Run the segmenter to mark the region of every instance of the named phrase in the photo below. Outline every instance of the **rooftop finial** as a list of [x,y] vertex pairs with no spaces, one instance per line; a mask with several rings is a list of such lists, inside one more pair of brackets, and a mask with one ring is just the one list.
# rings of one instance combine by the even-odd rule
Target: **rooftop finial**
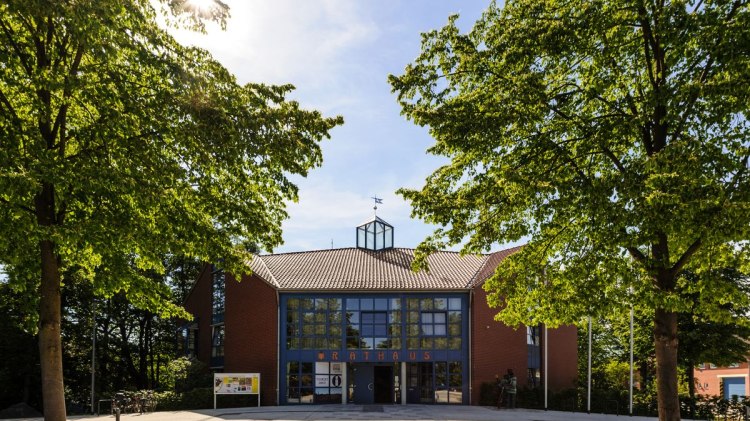
[[382,198],[378,198],[376,194],[375,196],[371,197],[374,201],[375,203],[374,210],[376,216],[377,210],[377,204],[382,204]]

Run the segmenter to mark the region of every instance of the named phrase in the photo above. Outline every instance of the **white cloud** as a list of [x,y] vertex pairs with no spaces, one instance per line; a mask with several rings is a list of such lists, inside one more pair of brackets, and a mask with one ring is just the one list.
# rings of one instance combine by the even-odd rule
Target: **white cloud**
[[173,32],[179,41],[205,48],[237,75],[240,82],[259,81],[278,84],[287,83],[309,87],[324,87],[335,79],[340,68],[347,63],[346,57],[352,50],[375,39],[379,32],[377,26],[359,7],[360,3],[341,0],[302,1],[284,0],[266,1],[256,0],[227,0],[232,15],[224,32],[216,25],[209,25],[206,35],[183,30]]

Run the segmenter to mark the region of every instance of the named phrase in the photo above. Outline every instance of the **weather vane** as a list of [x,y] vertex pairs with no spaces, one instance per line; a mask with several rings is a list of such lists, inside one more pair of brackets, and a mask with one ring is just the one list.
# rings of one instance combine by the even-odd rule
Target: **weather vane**
[[377,209],[377,204],[383,204],[382,198],[378,198],[376,194],[375,196],[371,197],[374,200],[375,204],[374,209],[376,215]]

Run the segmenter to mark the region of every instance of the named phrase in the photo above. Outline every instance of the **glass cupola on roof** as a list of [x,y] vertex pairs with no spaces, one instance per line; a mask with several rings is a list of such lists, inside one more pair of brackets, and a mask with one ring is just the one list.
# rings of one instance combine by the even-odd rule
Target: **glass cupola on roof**
[[373,218],[357,227],[357,248],[372,250],[374,251],[393,248],[393,226],[377,216],[374,216]]

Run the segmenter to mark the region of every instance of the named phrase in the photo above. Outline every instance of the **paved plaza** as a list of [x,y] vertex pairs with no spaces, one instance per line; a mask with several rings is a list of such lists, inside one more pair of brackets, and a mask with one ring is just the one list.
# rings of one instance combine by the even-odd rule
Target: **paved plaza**
[[[638,421],[653,420],[657,418],[607,415],[522,409],[500,410],[489,407],[467,406],[415,405],[318,405],[314,406],[292,406],[233,408],[210,410],[159,412],[144,414],[121,414],[121,421],[210,421],[233,420],[411,420],[454,420],[477,421],[555,421],[574,420],[597,421]],[[71,420],[114,421],[114,416],[110,415],[97,416],[70,417]],[[30,420],[43,420],[39,418]]]

